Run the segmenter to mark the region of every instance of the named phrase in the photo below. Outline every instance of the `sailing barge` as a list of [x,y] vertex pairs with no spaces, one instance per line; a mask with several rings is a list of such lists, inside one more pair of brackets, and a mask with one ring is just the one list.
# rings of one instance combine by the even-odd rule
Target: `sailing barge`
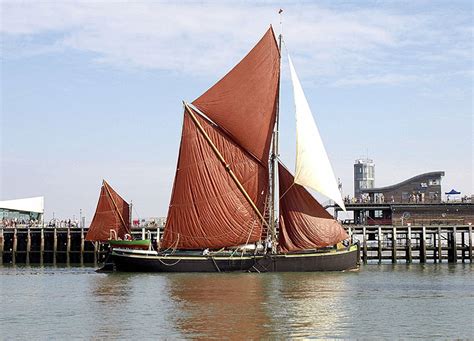
[[289,61],[296,105],[297,141],[296,171],[294,176],[279,160],[278,143],[281,49],[282,37],[277,41],[271,26],[258,43],[228,74],[192,103],[184,103],[184,117],[178,161],[165,229],[158,251],[114,248],[111,254],[115,269],[121,271],[184,272],[215,272],[246,271],[266,272],[283,271],[337,271],[358,268],[359,246],[350,244],[349,237],[342,227],[314,198],[305,187],[313,188],[336,202],[340,207],[344,205],[327,155],[290,57]]

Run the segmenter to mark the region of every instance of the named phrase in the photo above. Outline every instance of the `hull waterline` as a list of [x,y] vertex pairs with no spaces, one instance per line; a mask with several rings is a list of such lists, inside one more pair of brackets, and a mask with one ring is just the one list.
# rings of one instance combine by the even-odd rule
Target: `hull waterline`
[[347,250],[337,250],[300,253],[278,254],[233,256],[225,255],[206,256],[202,255],[161,255],[155,252],[118,249],[113,250],[111,257],[115,270],[130,272],[304,272],[327,271],[339,271],[355,269],[359,266],[359,249],[357,245],[353,245]]

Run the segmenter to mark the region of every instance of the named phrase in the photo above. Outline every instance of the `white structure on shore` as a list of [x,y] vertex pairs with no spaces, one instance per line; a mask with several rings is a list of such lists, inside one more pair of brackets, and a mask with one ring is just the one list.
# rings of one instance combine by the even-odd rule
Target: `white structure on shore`
[[0,201],[0,222],[3,220],[8,221],[14,221],[18,223],[24,222],[26,223],[33,220],[33,221],[42,222],[44,213],[44,197],[36,197],[19,199],[11,200]]

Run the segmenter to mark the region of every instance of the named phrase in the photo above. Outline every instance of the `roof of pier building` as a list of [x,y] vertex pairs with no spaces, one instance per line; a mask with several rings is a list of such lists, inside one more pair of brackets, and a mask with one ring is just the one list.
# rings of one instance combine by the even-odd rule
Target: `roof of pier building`
[[0,209],[5,209],[13,211],[31,212],[40,213],[44,213],[44,197],[39,197],[25,198],[21,199],[9,200],[0,201]]
[[[435,185],[430,184],[430,180],[439,180],[445,175],[445,171],[434,171],[417,175],[413,177],[396,184],[383,187],[365,189],[361,189],[361,193],[385,193],[397,191],[404,189],[408,190],[412,190],[426,188],[436,186],[440,187],[440,183],[436,183]],[[422,184],[426,184],[426,186],[422,186]]]

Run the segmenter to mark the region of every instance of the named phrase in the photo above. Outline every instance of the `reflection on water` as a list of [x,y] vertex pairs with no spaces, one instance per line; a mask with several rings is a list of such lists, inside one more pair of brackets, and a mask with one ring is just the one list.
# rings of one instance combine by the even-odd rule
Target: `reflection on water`
[[291,337],[308,337],[313,335],[340,336],[337,332],[347,315],[344,305],[344,296],[348,294],[346,282],[351,274],[321,273],[300,273],[296,274],[274,274],[268,278],[268,284],[272,293],[269,306],[272,310],[272,315],[275,320],[280,321],[277,326],[280,332]]
[[132,291],[132,287],[130,284],[130,274],[112,274],[110,275],[100,275],[90,279],[87,297],[90,303],[90,309],[95,314],[103,318],[91,321],[91,325],[95,330],[93,334],[99,337],[119,338],[123,338],[122,332],[121,319],[115,317],[127,315],[127,308],[130,304],[130,294]]
[[176,303],[175,322],[176,326],[185,334],[200,338],[228,339],[237,335],[243,339],[260,339],[267,335],[270,327],[270,319],[263,303],[265,299],[264,295],[265,289],[262,276],[255,274],[232,274],[226,275],[216,274],[198,275],[185,274],[168,276],[166,288],[169,293],[169,298]]
[[219,274],[97,274],[93,268],[51,267],[0,267],[0,330],[4,339],[60,339],[72,336],[80,338],[117,339],[145,338],[150,339],[273,339],[308,338],[472,338],[474,291],[472,271],[474,266],[470,264],[449,265],[445,264],[375,265],[364,266],[359,272],[339,273]]

